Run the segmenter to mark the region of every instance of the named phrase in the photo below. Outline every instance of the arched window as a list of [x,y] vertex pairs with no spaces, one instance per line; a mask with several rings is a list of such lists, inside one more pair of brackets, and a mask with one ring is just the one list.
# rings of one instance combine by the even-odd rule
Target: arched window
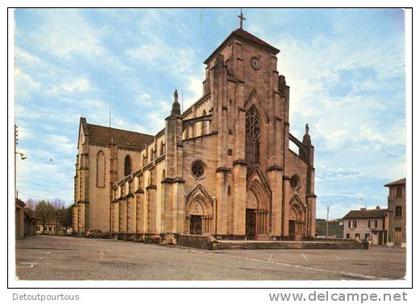
[[245,157],[249,168],[255,165],[255,164],[259,164],[259,150],[260,148],[259,143],[261,130],[260,127],[260,123],[257,110],[253,107],[247,111],[246,116],[246,153]]
[[189,127],[189,134],[188,138],[193,138],[194,136],[194,126],[192,123]]
[[165,143],[162,141],[160,145],[160,156],[164,154],[165,152]]
[[97,154],[97,160],[96,158],[97,164],[96,172],[97,176],[97,182],[96,180],[97,187],[105,187],[105,156],[103,151],[101,149]]
[[124,162],[124,175],[126,176],[130,175],[132,171],[131,160],[131,159],[129,155],[126,155]]
[[[201,135],[205,135],[206,133],[206,121],[203,120],[201,123]],[[203,109],[202,116],[205,116],[206,115],[206,111],[204,110]]]

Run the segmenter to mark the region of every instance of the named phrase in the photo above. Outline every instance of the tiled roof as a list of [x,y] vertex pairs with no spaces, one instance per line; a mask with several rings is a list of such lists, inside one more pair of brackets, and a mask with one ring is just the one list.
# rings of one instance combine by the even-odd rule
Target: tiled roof
[[377,218],[381,218],[385,217],[388,212],[388,209],[362,209],[360,210],[352,210],[346,214],[343,218],[344,219],[362,219]]
[[110,144],[112,138],[114,144],[120,147],[128,149],[139,150],[143,150],[145,145],[153,141],[154,137],[151,135],[140,133],[130,131],[107,127],[91,124],[86,123],[86,127],[88,132],[89,138],[89,143],[93,145],[106,146]]
[[393,186],[398,185],[402,185],[406,183],[406,179],[404,178],[402,179],[400,179],[390,183],[386,184],[385,187]]
[[206,65],[210,60],[221,48],[229,39],[233,37],[237,37],[238,38],[265,48],[276,54],[280,52],[280,50],[271,45],[257,37],[246,31],[242,29],[238,28],[238,29],[232,32],[220,45],[204,62]]
[[17,198],[15,198],[15,203],[23,207],[25,206],[25,203],[21,200]]
[[280,50],[276,48],[264,41],[248,32],[240,28],[236,30],[230,35],[236,35],[244,39],[259,45],[263,46],[272,50],[276,53],[278,53]]

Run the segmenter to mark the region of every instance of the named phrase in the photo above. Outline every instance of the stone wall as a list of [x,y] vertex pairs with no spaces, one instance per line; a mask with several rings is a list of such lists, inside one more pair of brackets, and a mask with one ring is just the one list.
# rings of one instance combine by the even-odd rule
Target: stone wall
[[210,236],[194,235],[179,235],[176,237],[176,241],[177,245],[181,246],[192,247],[202,249],[206,249],[210,250],[215,249],[215,245],[217,241],[216,241],[214,237]]

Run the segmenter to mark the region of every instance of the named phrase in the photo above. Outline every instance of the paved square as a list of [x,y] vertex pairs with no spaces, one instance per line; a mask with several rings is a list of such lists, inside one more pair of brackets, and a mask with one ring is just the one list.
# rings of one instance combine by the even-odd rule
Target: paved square
[[16,259],[17,275],[20,280],[318,280],[403,279],[405,275],[405,249],[397,248],[373,247],[368,250],[231,250],[209,251],[183,247],[163,246],[123,241],[51,236],[36,236],[17,241]]

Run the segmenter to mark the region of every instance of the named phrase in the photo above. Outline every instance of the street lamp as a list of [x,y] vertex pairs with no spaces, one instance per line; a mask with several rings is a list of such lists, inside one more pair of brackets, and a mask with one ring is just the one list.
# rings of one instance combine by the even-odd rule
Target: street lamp
[[23,160],[27,159],[27,156],[22,152],[15,152],[15,154],[20,155],[21,160]]

